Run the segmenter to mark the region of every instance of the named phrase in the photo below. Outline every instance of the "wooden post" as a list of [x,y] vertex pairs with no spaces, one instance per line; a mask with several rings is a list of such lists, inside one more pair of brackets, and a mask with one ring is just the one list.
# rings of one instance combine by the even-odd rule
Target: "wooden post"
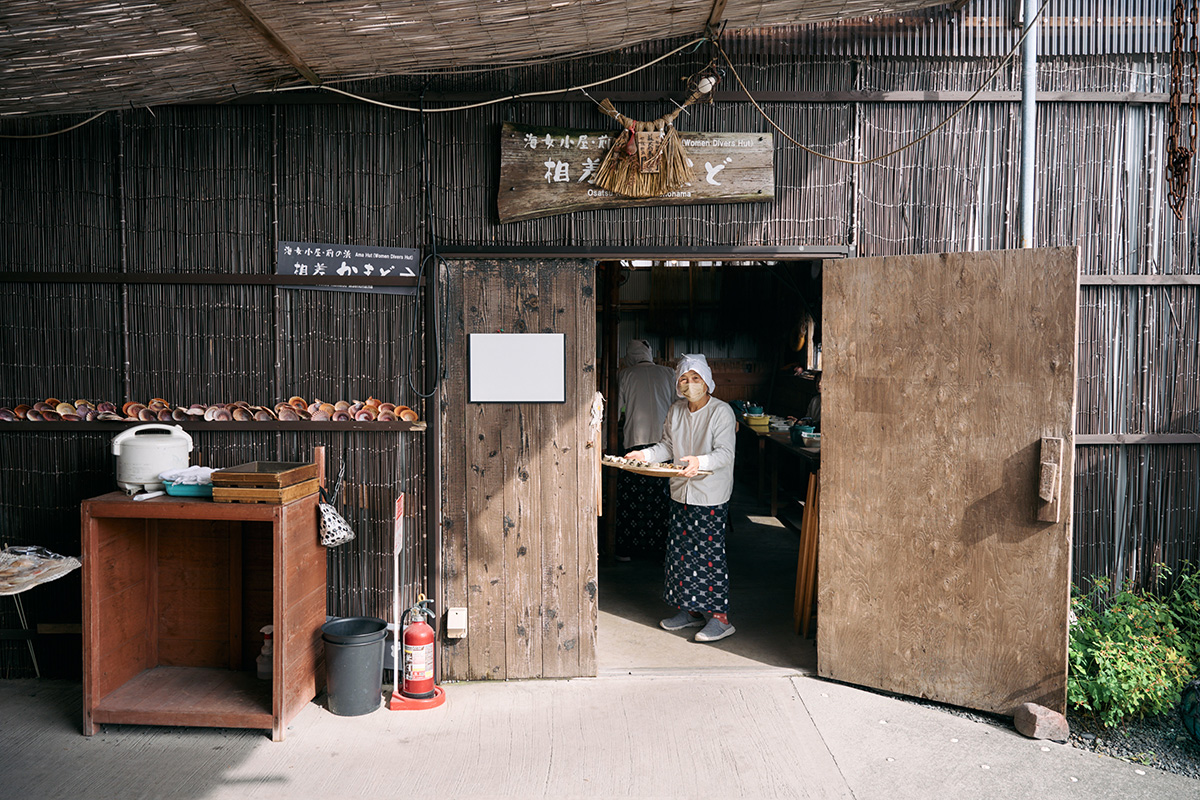
[[[604,266],[607,291],[605,305],[605,350],[603,362],[603,384],[606,388],[606,400],[607,446],[610,451],[616,452],[619,446],[617,431],[617,422],[620,412],[618,405],[618,372],[620,361],[619,347],[620,303],[620,261],[605,261]],[[616,548],[616,480],[615,471],[610,469],[602,473],[605,489],[607,513],[603,522],[604,555],[609,558],[615,557]],[[599,451],[595,458],[601,458]]]
[[318,445],[313,448],[313,460],[317,467],[317,477],[320,487],[324,488],[326,486],[325,457],[325,445]]

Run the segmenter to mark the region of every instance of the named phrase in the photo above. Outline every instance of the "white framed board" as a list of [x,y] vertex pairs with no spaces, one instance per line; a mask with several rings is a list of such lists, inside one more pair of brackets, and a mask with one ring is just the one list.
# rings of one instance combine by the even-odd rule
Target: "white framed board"
[[511,333],[493,333],[489,334],[469,334],[469,402],[565,403],[565,334]]

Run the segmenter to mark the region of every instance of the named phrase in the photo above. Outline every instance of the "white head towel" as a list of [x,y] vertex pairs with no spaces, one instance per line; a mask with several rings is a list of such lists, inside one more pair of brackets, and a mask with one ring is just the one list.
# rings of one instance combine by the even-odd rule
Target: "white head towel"
[[628,345],[625,360],[626,366],[632,366],[639,363],[646,362],[653,362],[653,356],[652,351],[648,342],[641,339],[631,339]]
[[705,382],[711,395],[715,390],[715,385],[710,367],[707,362],[706,357],[702,354],[684,354],[676,366],[676,394],[679,398],[685,396],[678,391],[678,380],[686,373],[694,370]]

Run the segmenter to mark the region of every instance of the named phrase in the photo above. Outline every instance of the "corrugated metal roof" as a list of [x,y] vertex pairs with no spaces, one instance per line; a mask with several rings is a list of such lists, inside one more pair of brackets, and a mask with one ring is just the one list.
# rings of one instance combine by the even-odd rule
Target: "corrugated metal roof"
[[[943,57],[986,57],[1006,55],[1020,36],[1021,24],[1013,10],[1021,5],[1011,0],[971,0],[959,11],[949,6],[855,19],[727,32],[726,50],[748,53],[848,56]],[[1039,22],[1039,54],[1050,56],[1166,53],[1170,51],[1172,0],[1050,0]]]

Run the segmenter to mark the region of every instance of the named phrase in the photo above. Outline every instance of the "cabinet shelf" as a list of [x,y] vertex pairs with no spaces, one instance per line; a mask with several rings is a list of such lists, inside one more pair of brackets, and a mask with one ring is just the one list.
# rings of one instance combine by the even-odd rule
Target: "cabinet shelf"
[[424,285],[416,276],[306,276],[248,273],[228,273],[92,272],[0,271],[0,283],[61,283],[84,284],[143,285],[258,285],[300,288],[313,287],[351,287],[355,288],[379,286],[400,287]]
[[72,422],[68,421],[30,422],[26,421],[0,422],[0,433],[11,433],[44,431],[115,432],[139,425],[152,424],[176,425],[187,431],[398,431],[424,432],[427,426],[426,421],[420,420],[415,422],[346,422],[274,421],[218,422],[196,421],[165,421],[160,423],[147,421]]
[[[84,501],[81,508],[83,555],[83,734],[92,736],[101,723],[266,729],[275,741],[282,740],[288,722],[323,689],[325,682],[321,627],[326,618],[326,557],[317,535],[317,500],[315,494],[286,504],[222,504],[194,498],[160,497],[139,503],[117,492]],[[271,681],[258,680],[255,667],[258,630],[267,623],[275,625]]]
[[271,683],[246,672],[212,668],[159,666],[144,671],[99,700],[92,713],[93,722],[102,723],[267,729],[272,728]]

